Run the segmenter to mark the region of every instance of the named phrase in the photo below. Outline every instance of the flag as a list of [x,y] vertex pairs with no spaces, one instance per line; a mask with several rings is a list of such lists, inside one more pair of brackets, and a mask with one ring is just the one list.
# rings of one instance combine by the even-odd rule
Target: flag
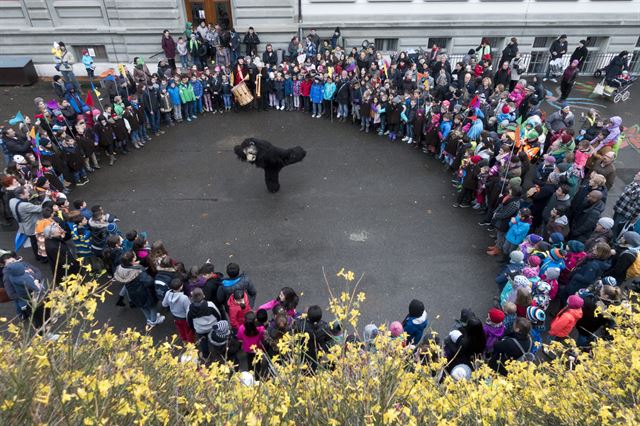
[[9,120],[9,124],[13,126],[19,123],[24,122],[24,118],[23,114],[19,111],[18,112],[14,117]]
[[386,61],[383,60],[383,68],[386,78],[387,80],[388,78],[388,70]]
[[514,144],[516,148],[518,148],[522,145],[521,144],[520,124],[518,124],[515,129],[514,140]]
[[93,109],[94,105],[93,96],[92,98],[91,91],[88,91],[87,94],[85,102],[86,105]]
[[51,100],[46,103],[47,108],[48,108],[52,110],[59,109],[59,106],[56,100]]
[[469,104],[469,109],[474,109],[479,107],[480,105],[480,101],[478,95],[475,95],[472,99]]
[[[97,97],[100,97],[101,93],[96,89],[92,81],[91,83],[91,87],[92,91],[94,91]],[[105,80],[107,80],[106,78]]]
[[32,140],[38,140],[36,135],[35,128],[36,127],[32,127],[28,134],[29,138]]
[[126,76],[127,72],[126,67],[122,64],[118,64],[118,69],[121,75]]

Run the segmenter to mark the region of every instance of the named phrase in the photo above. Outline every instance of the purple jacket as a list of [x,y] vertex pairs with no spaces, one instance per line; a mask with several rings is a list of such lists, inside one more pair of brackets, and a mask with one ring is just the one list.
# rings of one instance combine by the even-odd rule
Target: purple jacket
[[483,326],[484,333],[486,337],[486,343],[485,352],[489,353],[493,352],[493,348],[495,344],[501,339],[505,332],[505,328],[503,324],[497,325],[489,324],[485,323]]

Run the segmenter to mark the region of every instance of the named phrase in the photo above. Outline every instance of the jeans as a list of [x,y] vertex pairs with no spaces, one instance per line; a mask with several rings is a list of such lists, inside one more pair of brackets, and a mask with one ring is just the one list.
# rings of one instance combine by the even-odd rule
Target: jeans
[[86,172],[84,169],[84,168],[79,169],[81,170],[75,171],[73,173],[74,182],[77,183],[83,179],[86,178]]
[[202,97],[197,97],[195,103],[195,114],[201,114],[203,110],[203,108]]
[[137,142],[141,140],[140,132],[139,128],[138,130],[132,130],[130,134],[131,140],[133,142]]
[[349,109],[348,104],[344,103],[339,103],[338,110],[338,115],[343,118],[347,117],[349,112]]
[[318,103],[314,102],[312,107],[312,111],[313,115],[321,115],[322,113],[322,103]]
[[193,107],[194,102],[192,101],[190,102],[186,102],[182,104],[182,115],[184,119],[190,120],[191,118],[194,114],[194,105]]
[[413,124],[407,123],[405,126],[405,135],[411,139],[413,139]]
[[361,126],[367,129],[369,128],[370,124],[371,118],[367,116],[361,116]]
[[189,64],[189,60],[188,55],[180,55],[181,65],[182,66],[184,72],[184,69],[188,68]]
[[141,309],[148,323],[151,322],[155,322],[157,319],[157,315],[158,315],[157,311],[155,307],[142,307]]
[[225,109],[231,109],[232,105],[231,100],[231,95],[229,94],[223,94],[223,100]]
[[160,115],[159,111],[145,111],[146,117],[148,122],[149,122],[152,133],[158,133],[160,125]]
[[140,127],[138,131],[140,136],[140,139],[147,139],[149,138],[146,127],[144,123],[140,123]]

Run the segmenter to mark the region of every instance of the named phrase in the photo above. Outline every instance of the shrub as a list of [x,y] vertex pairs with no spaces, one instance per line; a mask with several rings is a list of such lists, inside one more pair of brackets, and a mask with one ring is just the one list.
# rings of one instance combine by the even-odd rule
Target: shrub
[[[0,335],[0,416],[3,424],[127,425],[132,424],[319,424],[394,424],[411,425],[442,424],[565,424],[640,423],[640,412],[637,408],[640,378],[640,317],[636,301],[616,308],[614,313],[618,325],[609,341],[597,340],[590,355],[581,355],[574,361],[564,354],[552,362],[540,364],[511,363],[508,377],[499,376],[480,364],[469,381],[438,380],[445,360],[417,363],[412,350],[403,347],[399,339],[391,339],[382,326],[373,351],[365,352],[356,345],[337,345],[321,357],[321,367],[314,375],[308,374],[300,335],[288,335],[279,343],[280,353],[271,363],[276,376],[252,386],[243,385],[229,365],[213,364],[206,369],[184,359],[197,359],[194,346],[182,348],[174,341],[155,344],[150,336],[131,329],[117,334],[110,327],[97,324],[92,316],[107,290],[94,281],[83,282],[82,277],[73,277],[52,290],[47,304],[53,317],[46,324],[47,331],[61,334],[56,340],[30,334],[5,319],[6,331]],[[331,310],[345,323],[357,321],[359,304],[365,298],[355,287],[353,291],[330,297]],[[426,357],[437,358],[436,351]]]

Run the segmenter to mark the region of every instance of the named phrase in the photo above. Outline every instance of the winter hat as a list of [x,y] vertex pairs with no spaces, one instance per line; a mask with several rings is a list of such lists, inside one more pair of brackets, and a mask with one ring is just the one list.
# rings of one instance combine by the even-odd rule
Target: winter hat
[[566,163],[560,163],[562,164],[557,164],[557,166],[556,166],[561,173],[564,173],[568,171],[570,167],[570,165]]
[[364,343],[370,343],[378,336],[379,332],[377,326],[374,324],[367,324],[364,329],[363,337],[364,341]]
[[529,234],[527,238],[531,244],[536,244],[543,240],[542,236],[535,234]]
[[514,177],[510,179],[509,178],[508,186],[509,184],[509,188],[511,188],[520,187],[522,183],[522,179],[519,177]]
[[549,294],[551,290],[551,285],[548,283],[544,281],[539,281],[536,286],[536,293]]
[[533,306],[529,306],[526,310],[526,316],[529,321],[536,324],[543,324],[546,320],[546,316],[545,311],[537,307]]
[[524,254],[519,250],[515,250],[510,253],[510,259],[511,263],[520,264],[522,264],[524,260]]
[[398,321],[395,321],[390,324],[389,329],[392,337],[397,337],[399,336],[404,332],[402,324]]
[[579,64],[579,60],[573,60],[571,63],[572,66],[577,67]]
[[567,248],[568,248],[570,252],[575,253],[583,252],[585,249],[585,244],[577,240],[570,240],[567,244]]
[[450,340],[454,343],[458,343],[457,342],[462,335],[462,332],[456,329],[450,332],[449,335]]
[[584,301],[580,296],[576,295],[570,295],[567,300],[567,304],[569,309],[580,309],[584,305]]
[[491,322],[495,324],[499,324],[503,322],[505,317],[505,316],[504,312],[499,309],[495,308],[491,308],[488,313],[489,318]]
[[563,250],[556,248],[552,248],[549,252],[550,257],[554,260],[557,261],[563,259],[565,256]]
[[416,299],[414,299],[410,302],[409,309],[409,316],[412,317],[416,318],[422,316],[422,315],[425,310],[424,303]]
[[474,165],[479,163],[482,159],[483,158],[477,155],[475,155],[470,158],[471,161]]
[[598,221],[597,223],[603,228],[607,230],[609,230],[613,228],[614,224],[614,220],[611,218],[605,217],[601,217]]
[[528,278],[526,276],[522,275],[518,275],[514,277],[513,282],[513,287],[516,288],[528,287],[530,286],[530,282]]
[[537,268],[525,267],[522,271],[521,273],[527,278],[531,279],[534,278],[538,276],[538,272]]
[[628,231],[624,233],[623,232],[623,237],[627,246],[635,248],[640,246],[640,234],[634,231]]
[[556,158],[550,155],[546,155],[545,157],[544,155],[544,162],[548,164],[555,164],[556,162]]
[[504,114],[508,114],[510,113],[510,109],[508,105],[504,105],[502,108],[502,113]]
[[563,242],[564,241],[564,237],[561,233],[557,232],[555,232],[550,235],[550,242],[554,245],[556,245]]
[[209,334],[209,341],[212,345],[217,346],[222,346],[226,344],[227,340],[231,333],[228,321],[224,320],[220,320],[213,324],[211,331]]
[[14,162],[17,164],[26,164],[26,161],[23,155],[15,154],[12,158],[13,162]]
[[554,280],[558,278],[560,274],[560,268],[555,267],[551,267],[546,270],[544,276],[546,280]]
[[618,284],[617,279],[611,276],[607,276],[602,278],[602,284],[605,285],[616,287]]
[[472,372],[471,368],[465,364],[457,364],[451,371],[451,376],[455,382],[462,380],[468,380],[471,378]]
[[533,255],[535,256],[531,256],[528,258],[528,262],[529,266],[533,267],[537,267],[540,266],[541,262],[541,261],[540,257]]

